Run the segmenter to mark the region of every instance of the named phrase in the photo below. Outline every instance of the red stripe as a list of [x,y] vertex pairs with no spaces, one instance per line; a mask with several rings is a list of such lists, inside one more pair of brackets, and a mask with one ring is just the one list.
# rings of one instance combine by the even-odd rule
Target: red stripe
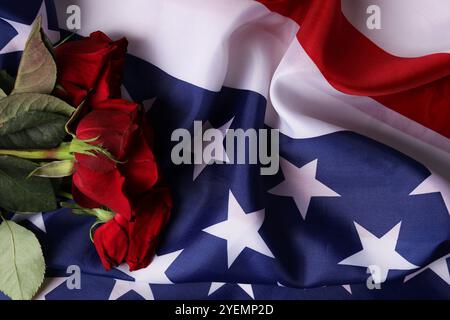
[[394,56],[386,52],[373,43],[350,24],[342,13],[339,0],[316,1],[312,0],[259,0],[271,10],[291,18],[297,22],[301,27],[297,36],[302,46],[330,84],[339,91],[354,95],[370,96],[384,105],[422,124],[450,139],[450,55],[445,53],[439,54],[433,54],[415,58],[405,58]]

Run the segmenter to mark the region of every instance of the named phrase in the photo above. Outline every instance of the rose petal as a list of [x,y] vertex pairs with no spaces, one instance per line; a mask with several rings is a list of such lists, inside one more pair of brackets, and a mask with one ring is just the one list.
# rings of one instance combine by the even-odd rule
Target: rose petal
[[134,221],[130,222],[128,226],[129,246],[126,261],[131,271],[137,270],[148,266],[154,255],[162,229],[169,217],[172,206],[171,198],[168,189],[162,188],[161,189],[149,192],[142,198],[138,208],[138,213]]
[[132,112],[117,110],[103,109],[99,109],[91,112],[84,116],[80,121],[77,127],[76,134],[77,138],[83,140],[98,138],[97,140],[92,142],[92,144],[99,144],[112,154],[117,160],[123,160],[125,156],[133,132],[137,130],[137,126],[134,122],[136,112]]
[[84,208],[99,208],[103,205],[91,199],[81,192],[75,184],[72,184],[72,194],[73,198],[78,205]]
[[[94,158],[90,156],[76,155],[77,161],[75,165],[75,172],[73,176],[73,182],[80,192],[82,193],[90,199],[101,204],[117,213],[121,214],[129,220],[132,219],[132,208],[129,199],[124,193],[124,186],[125,178],[120,174],[119,170],[94,170],[84,165],[78,160],[84,157]],[[102,156],[98,155],[97,160],[98,168],[103,162],[106,166],[110,165],[110,161]]]
[[119,265],[125,259],[128,249],[128,237],[125,229],[118,224],[114,218],[96,229],[93,238],[95,247],[105,269],[108,270],[112,267]]
[[126,177],[125,184],[127,192],[130,196],[135,197],[150,190],[155,185],[158,180],[158,168],[153,153],[143,135],[141,130],[137,135],[129,149],[128,156],[128,161],[119,166],[123,175]]

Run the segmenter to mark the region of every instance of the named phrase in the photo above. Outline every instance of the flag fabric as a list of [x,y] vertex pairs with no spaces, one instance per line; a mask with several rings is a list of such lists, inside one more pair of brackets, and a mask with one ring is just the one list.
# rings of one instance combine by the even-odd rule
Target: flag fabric
[[[404,299],[411,298],[450,299],[450,33],[450,2],[443,0],[377,0],[343,1],[281,0],[273,1],[225,0],[61,0],[19,0],[0,3],[0,66],[12,72],[16,68],[30,28],[37,15],[42,14],[44,29],[54,43],[65,33],[68,5],[80,6],[82,37],[100,29],[114,39],[125,36],[129,39],[123,94],[143,104],[156,133],[157,155],[174,197],[174,210],[153,262],[146,269],[130,272],[125,265],[105,272],[89,237],[92,218],[73,217],[68,209],[30,215],[14,214],[12,218],[36,233],[43,248],[47,266],[45,284],[35,299]],[[261,175],[259,164],[173,164],[170,156],[173,145],[170,134],[179,127],[192,131],[196,120],[207,122],[224,132],[229,129],[278,129],[280,133],[280,169],[276,175]],[[380,8],[381,29],[369,29],[366,24],[370,5]],[[75,289],[70,283],[76,270],[81,272],[81,285]]]

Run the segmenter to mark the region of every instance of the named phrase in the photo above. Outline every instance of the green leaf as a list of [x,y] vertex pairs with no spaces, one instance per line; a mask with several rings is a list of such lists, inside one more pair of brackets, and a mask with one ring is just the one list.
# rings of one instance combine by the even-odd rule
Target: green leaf
[[0,99],[0,148],[23,149],[35,149],[52,148],[58,146],[63,140],[65,136],[65,125],[68,119],[75,109],[63,101],[53,96],[41,94],[24,93],[12,95]]
[[30,173],[29,176],[45,177],[52,178],[58,178],[70,176],[74,171],[74,160],[63,160],[61,161],[54,161],[43,165],[37,168]]
[[17,76],[12,94],[23,93],[39,93],[48,94],[52,92],[56,82],[57,73],[57,69],[55,61],[44,40],[45,38],[41,30],[41,17],[38,17],[34,24],[23,52],[19,67]]
[[30,231],[12,221],[4,220],[0,227],[0,290],[14,300],[30,300],[35,294],[43,282],[45,271],[45,263],[40,244],[34,234]]
[[54,192],[50,179],[38,177],[28,177],[31,172],[37,168],[36,164],[28,160],[9,156],[0,156],[0,207],[10,211],[29,212],[51,211],[57,208],[56,198]]
[[0,89],[7,95],[13,90],[14,82],[14,78],[8,74],[5,70],[0,70]]
[[47,36],[43,30],[41,28],[41,33],[42,39],[44,43],[44,44],[49,52],[52,56],[54,61],[55,61],[55,54],[53,45],[51,41]]
[[81,116],[83,111],[83,108],[85,104],[85,100],[83,100],[80,104],[75,110],[72,114],[68,121],[66,122],[65,127],[65,131],[73,137],[75,137],[75,125],[78,120]]

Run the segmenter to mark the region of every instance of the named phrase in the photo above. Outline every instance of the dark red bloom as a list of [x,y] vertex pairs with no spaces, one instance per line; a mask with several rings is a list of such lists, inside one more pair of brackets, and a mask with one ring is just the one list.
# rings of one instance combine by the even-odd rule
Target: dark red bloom
[[94,235],[94,244],[104,267],[107,270],[122,263],[126,257],[128,250],[128,239],[127,230],[120,225],[115,218],[100,226],[96,231]]
[[123,68],[128,41],[124,38],[117,41],[113,41],[102,32],[98,31],[93,33],[89,37],[79,40],[66,42],[55,49],[55,54],[58,71],[58,78],[57,82],[59,86],[55,91],[56,95],[76,107],[84,100],[89,93],[89,101],[93,104],[111,98],[120,98],[120,87],[122,80]]
[[158,168],[149,143],[150,139],[145,133],[146,122],[138,109],[138,105],[121,99],[103,101],[96,105],[94,109],[80,120],[76,130],[77,139],[86,140],[97,138],[92,144],[100,145],[111,153],[116,161],[100,153],[93,156],[75,153],[75,171],[73,177],[73,193],[75,201],[83,207],[91,208],[106,207],[120,214],[128,220],[132,219],[135,215],[137,203],[142,195],[153,188],[158,179]]
[[164,188],[158,188],[147,193],[141,200],[139,206],[138,213],[132,221],[128,221],[122,215],[118,214],[113,219],[102,225],[95,231],[94,238],[94,243],[103,265],[108,270],[124,261],[128,264],[131,271],[146,267],[151,261],[156,249],[159,239],[160,231],[169,217],[172,204],[168,189]]
[[55,94],[76,107],[84,100],[82,112],[76,122],[76,138],[100,146],[109,152],[110,156],[95,151],[94,156],[75,152],[75,158],[72,191],[75,202],[83,208],[108,208],[115,213],[114,218],[97,228],[94,234],[94,244],[106,270],[126,260],[132,270],[145,267],[149,264],[154,253],[160,232],[168,218],[172,205],[169,190],[160,186],[158,168],[152,150],[152,140],[151,131],[138,104],[120,99],[120,88],[127,44],[126,40],[113,41],[101,32],[96,32],[84,39],[65,43],[56,49],[56,58],[58,69],[58,83],[60,87],[55,90]]

